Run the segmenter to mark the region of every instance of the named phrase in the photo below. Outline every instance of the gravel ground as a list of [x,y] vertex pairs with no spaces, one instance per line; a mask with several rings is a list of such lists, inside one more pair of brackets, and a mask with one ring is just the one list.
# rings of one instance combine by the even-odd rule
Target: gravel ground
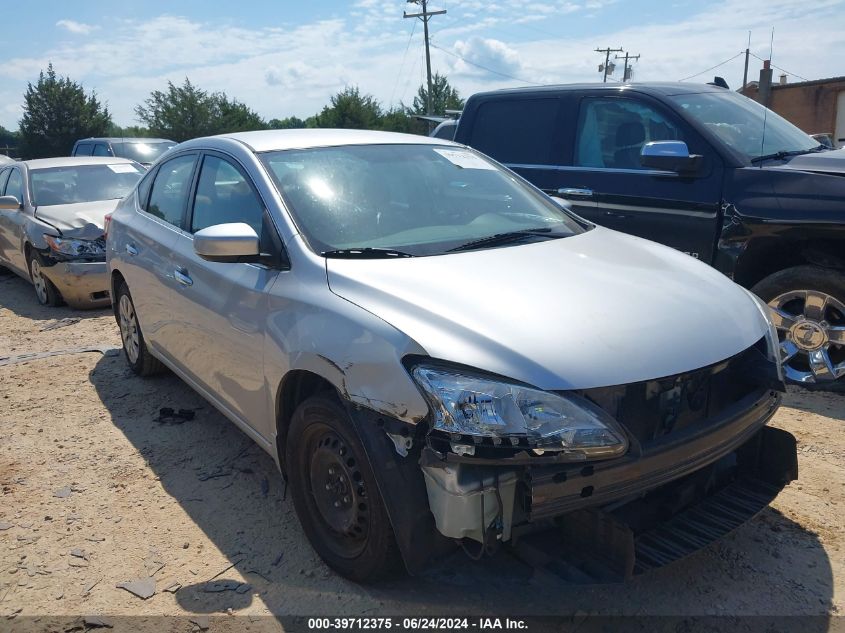
[[[554,614],[576,619],[591,614],[720,615],[836,615],[845,609],[845,571],[843,551],[845,495],[845,396],[791,390],[772,423],[798,437],[800,476],[757,518],[714,545],[675,564],[618,586],[574,586],[503,553],[477,564],[458,553],[421,578],[401,578],[382,586],[357,586],[337,576],[322,564],[305,538],[272,460],[174,375],[143,379],[132,376],[121,354],[84,352],[3,364],[3,357],[92,346],[118,347],[119,333],[108,311],[82,312],[38,306],[31,285],[7,274],[0,281],[0,629],[67,616],[225,616],[229,613],[250,616],[230,621],[253,624],[253,629],[278,630],[278,620],[259,616],[421,614]],[[178,423],[156,421],[160,407],[194,409],[195,419]],[[144,600],[118,585],[147,577],[155,594]],[[225,618],[213,620],[212,630],[229,630]]]

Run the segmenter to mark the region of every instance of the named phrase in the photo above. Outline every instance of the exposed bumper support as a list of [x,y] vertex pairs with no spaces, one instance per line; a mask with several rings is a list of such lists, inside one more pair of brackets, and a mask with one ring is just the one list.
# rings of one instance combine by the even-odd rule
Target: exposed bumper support
[[60,261],[51,266],[42,266],[42,272],[57,288],[68,305],[75,308],[90,308],[107,307],[112,303],[109,292],[109,276],[106,262],[84,262]]

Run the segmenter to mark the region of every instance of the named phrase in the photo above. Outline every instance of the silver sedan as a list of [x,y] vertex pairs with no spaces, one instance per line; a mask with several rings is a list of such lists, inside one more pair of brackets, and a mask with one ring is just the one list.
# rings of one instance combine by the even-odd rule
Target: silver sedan
[[110,302],[105,256],[104,217],[116,207],[118,200],[129,192],[144,172],[143,167],[133,161],[117,158],[69,157],[14,162],[0,168],[0,264],[33,283],[38,301],[45,305],[56,306],[65,302],[73,307],[88,308],[107,306]]

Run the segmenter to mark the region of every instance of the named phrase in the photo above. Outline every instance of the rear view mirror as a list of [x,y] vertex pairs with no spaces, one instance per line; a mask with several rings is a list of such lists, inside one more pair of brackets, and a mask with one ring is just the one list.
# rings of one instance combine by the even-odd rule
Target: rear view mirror
[[255,261],[260,257],[259,238],[254,229],[245,223],[228,223],[211,226],[196,232],[193,239],[194,251],[201,257],[209,261],[220,262],[246,262]]
[[653,141],[645,144],[641,151],[641,166],[663,171],[671,171],[681,173],[695,172],[700,166],[703,158],[699,155],[690,155],[686,143],[681,141]]
[[14,196],[10,195],[0,197],[0,210],[19,210],[22,206],[21,202]]

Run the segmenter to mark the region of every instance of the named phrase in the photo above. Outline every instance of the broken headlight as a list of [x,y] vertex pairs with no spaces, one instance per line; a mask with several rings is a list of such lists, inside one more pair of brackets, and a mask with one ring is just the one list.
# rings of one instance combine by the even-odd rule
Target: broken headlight
[[104,239],[100,238],[96,240],[87,240],[71,238],[62,238],[44,234],[44,237],[53,253],[69,257],[91,258],[105,256],[105,251]]
[[766,335],[767,351],[767,355],[770,360],[776,363],[778,375],[781,381],[785,380],[784,370],[783,372],[781,349],[778,333],[772,318],[772,308],[761,299],[750,291],[745,290],[748,294],[755,302],[768,327]]
[[412,373],[432,408],[434,428],[453,434],[497,438],[515,445],[525,442],[532,448],[547,451],[560,451],[571,453],[574,459],[606,458],[624,454],[628,444],[625,435],[612,419],[576,396],[561,395],[506,382],[433,367],[417,366]]

